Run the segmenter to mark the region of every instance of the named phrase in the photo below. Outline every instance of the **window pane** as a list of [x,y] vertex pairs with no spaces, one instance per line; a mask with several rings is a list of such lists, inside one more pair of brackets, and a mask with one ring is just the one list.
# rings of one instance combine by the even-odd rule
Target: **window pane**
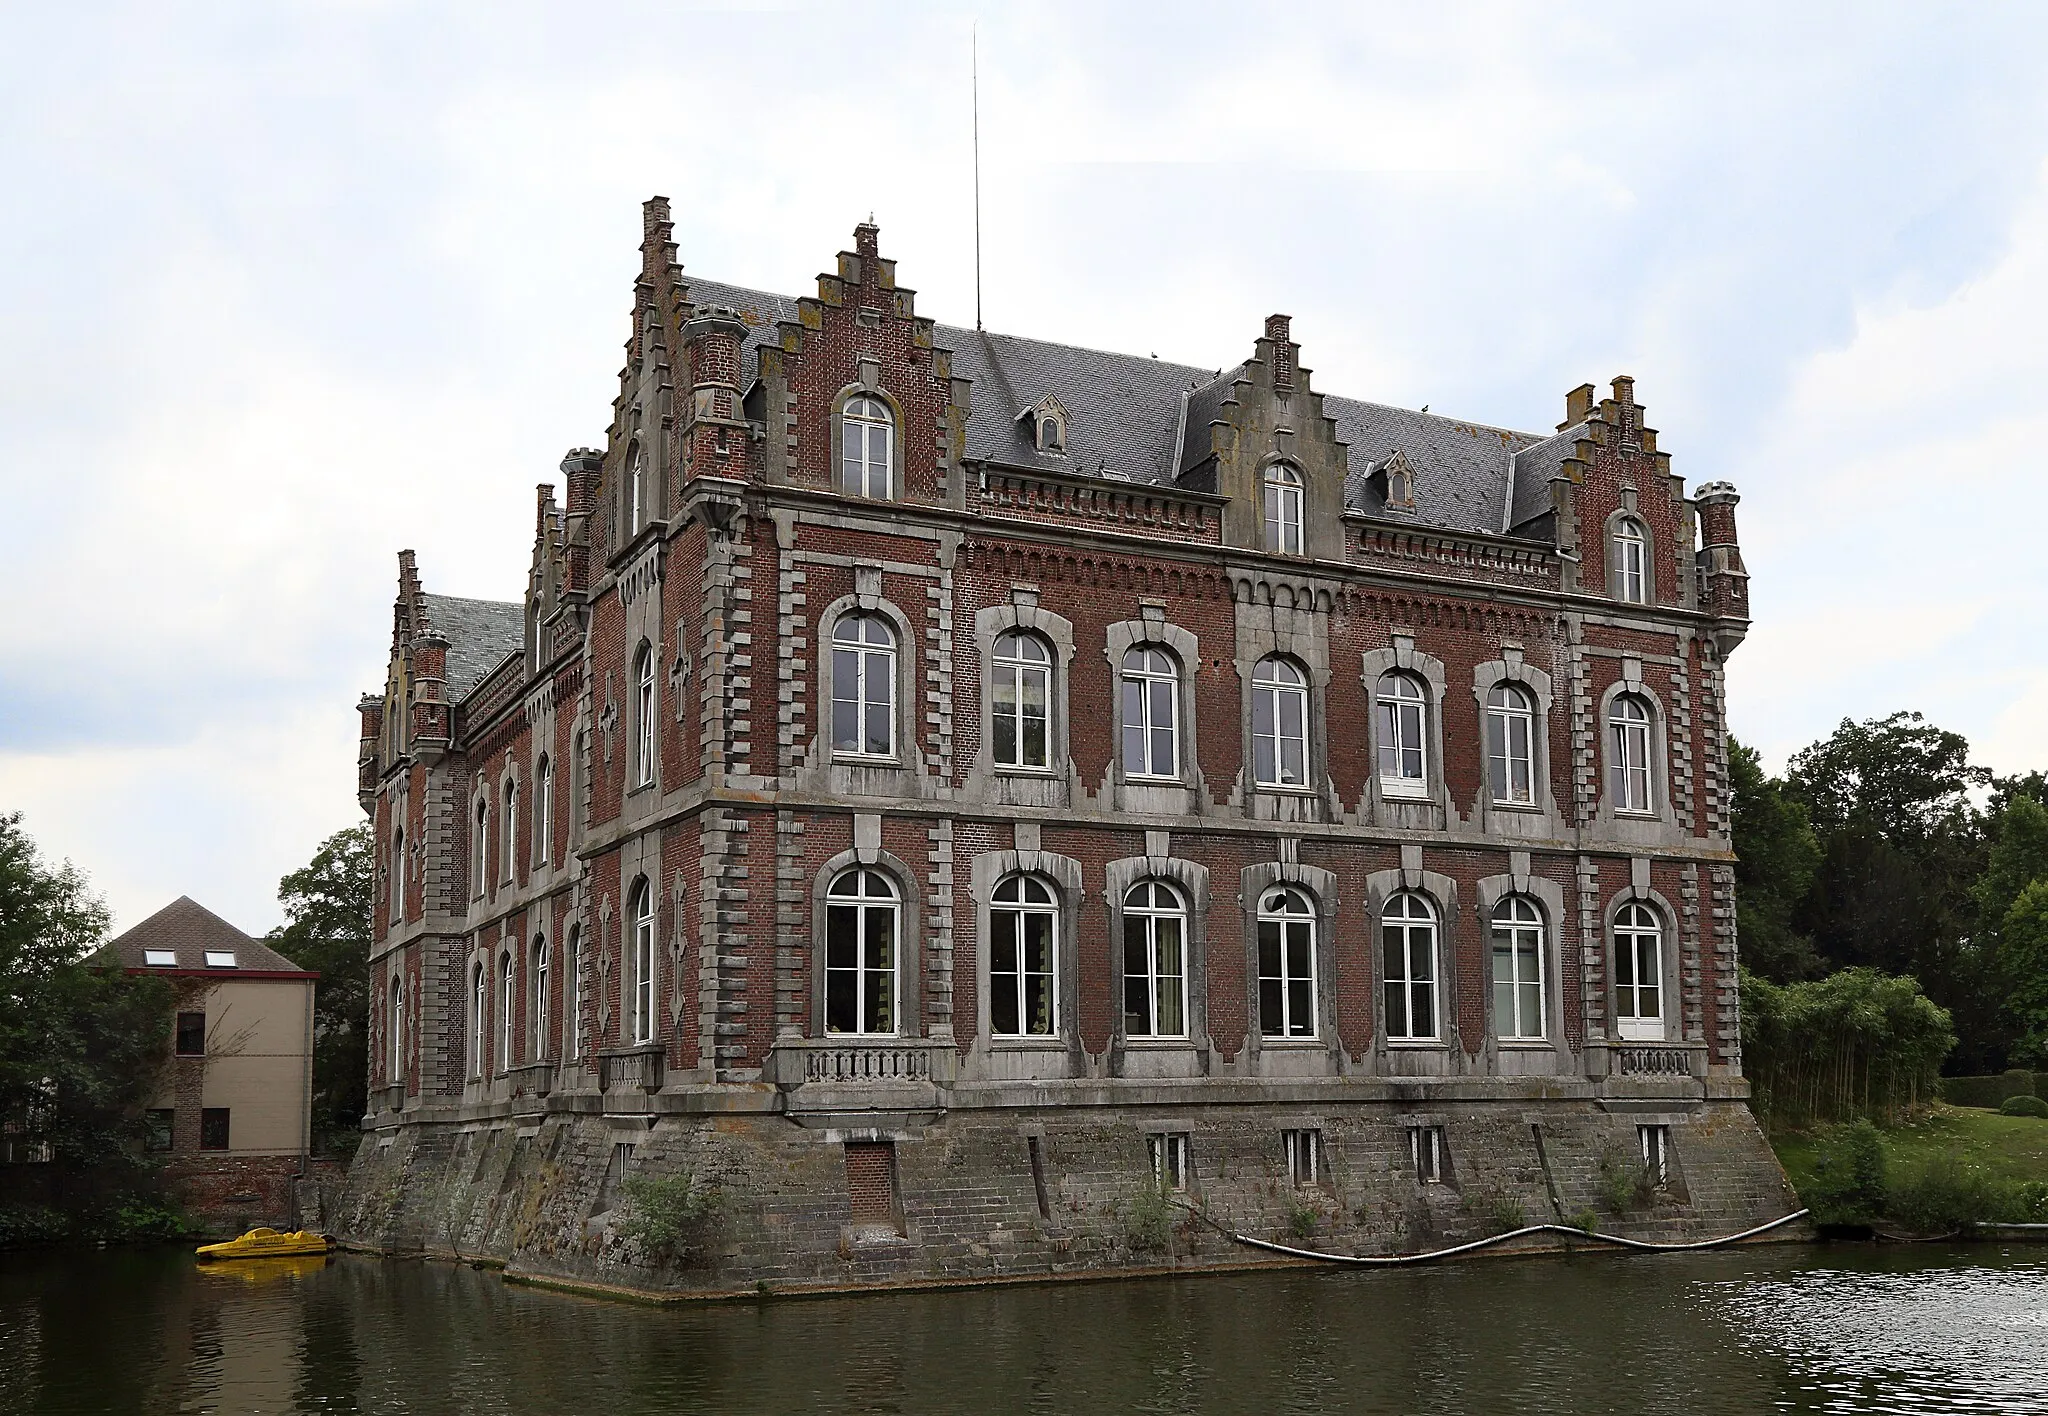
[[828,969],[851,968],[857,964],[857,912],[853,907],[833,906],[827,909],[826,965]]
[[1264,783],[1273,783],[1280,780],[1278,775],[1274,739],[1269,736],[1256,736],[1254,741],[1255,771],[1255,780]]
[[1185,1032],[1182,1003],[1183,975],[1179,919],[1158,919],[1155,926],[1158,976],[1157,1030],[1161,1035],[1178,1036]]
[[1283,1019],[1282,1002],[1282,986],[1278,978],[1262,978],[1259,987],[1260,1013],[1260,1025],[1262,1034],[1270,1036],[1282,1036]]
[[1155,776],[1177,776],[1177,765],[1175,761],[1174,734],[1170,728],[1161,727],[1153,730],[1153,747],[1151,770]]
[[1276,691],[1269,689],[1255,689],[1253,695],[1253,733],[1270,737],[1275,731],[1275,707]]
[[1518,1036],[1539,1037],[1543,1034],[1543,1016],[1540,985],[1532,981],[1518,985],[1521,1003]]
[[1312,1000],[1312,981],[1305,979],[1290,980],[1288,988],[1289,1007],[1288,1034],[1294,1036],[1311,1036],[1314,1032],[1314,1012]]
[[993,912],[991,916],[991,971],[998,974],[1015,974],[1018,968],[1017,949],[1017,914],[1006,910]]
[[1290,978],[1306,978],[1310,972],[1310,931],[1307,925],[1296,924],[1285,929],[1287,949],[1286,970]]
[[1261,978],[1278,977],[1281,972],[1281,925],[1278,921],[1263,920],[1258,924],[1259,965]]
[[864,915],[863,966],[868,969],[885,971],[893,969],[894,911],[886,907],[868,907],[861,911]]
[[1403,1037],[1409,1035],[1406,1001],[1406,984],[1390,978],[1384,985],[1386,1025],[1390,1037]]
[[1411,1023],[1412,1035],[1420,1037],[1435,1036],[1433,986],[1427,982],[1415,982],[1410,985]]
[[1290,785],[1300,785],[1306,782],[1303,741],[1298,737],[1286,737],[1281,742],[1281,782]]
[[1145,747],[1145,726],[1143,717],[1144,685],[1141,680],[1125,678],[1123,688],[1123,759],[1126,773],[1141,773],[1146,770]]
[[857,693],[860,654],[850,650],[834,650],[833,655],[833,745],[836,750],[859,750],[860,744]]

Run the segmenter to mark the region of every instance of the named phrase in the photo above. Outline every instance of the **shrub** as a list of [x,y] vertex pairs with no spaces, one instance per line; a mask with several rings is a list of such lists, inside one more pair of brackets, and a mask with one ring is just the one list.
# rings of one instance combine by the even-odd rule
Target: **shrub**
[[1587,1209],[1567,1217],[1566,1223],[1588,1234],[1598,1233],[1598,1217],[1593,1210]]
[[1939,1091],[1942,1099],[1952,1105],[1965,1107],[1998,1108],[2007,1097],[2034,1093],[2036,1089],[2033,1075],[2023,1071],[2009,1071],[1998,1075],[1944,1077],[1939,1080]]
[[724,1202],[722,1192],[714,1185],[697,1185],[691,1172],[686,1170],[667,1176],[629,1173],[621,1183],[630,1207],[616,1227],[619,1234],[637,1244],[648,1255],[680,1259],[685,1256],[704,1225]]
[[1321,1218],[1320,1212],[1313,1206],[1298,1198],[1290,1205],[1287,1223],[1288,1235],[1297,1240],[1307,1240],[1316,1234]]
[[1647,1208],[1655,1199],[1656,1179],[1647,1167],[1617,1160],[1611,1152],[1604,1152],[1599,1161],[1598,1195],[1608,1209],[1617,1215],[1624,1215],[1632,1209]]
[[1525,1227],[1528,1222],[1525,1209],[1519,1201],[1502,1191],[1493,1191],[1468,1202],[1467,1207],[1485,1222],[1490,1234],[1506,1233]]
[[1802,1197],[1817,1223],[1863,1225],[1875,1223],[1887,1202],[1885,1157],[1879,1131],[1867,1118],[1846,1126],[1829,1128],[1818,1137],[1816,1173]]
[[2039,1118],[2048,1118],[2048,1102],[2035,1095],[2014,1095],[2006,1098],[1999,1107],[2000,1114],[2008,1116],[2023,1116]]
[[1173,1206],[1162,1189],[1155,1185],[1148,1185],[1137,1192],[1124,1206],[1125,1239],[1131,1249],[1138,1252],[1156,1252],[1166,1249],[1174,1216]]
[[71,1223],[67,1216],[53,1208],[31,1205],[0,1205],[0,1250],[26,1248],[59,1242],[71,1235]]
[[1887,1209],[1893,1219],[1913,1231],[1929,1234],[1954,1232],[1980,1222],[2000,1222],[2017,1210],[2016,1187],[2003,1187],[1983,1170],[1965,1166],[1951,1153],[1936,1158],[1889,1190]]
[[146,1244],[179,1242],[198,1237],[202,1231],[175,1207],[153,1199],[136,1199],[123,1204],[102,1217],[92,1226],[95,1237],[110,1244]]
[[1753,1083],[1753,1106],[1775,1126],[1798,1125],[1810,1120],[1891,1119],[1936,1095],[1939,1067],[1956,1042],[1950,1014],[1924,996],[1916,980],[1854,966],[1814,980],[1778,986],[1744,971],[1741,977],[1741,1017],[1744,1070]]

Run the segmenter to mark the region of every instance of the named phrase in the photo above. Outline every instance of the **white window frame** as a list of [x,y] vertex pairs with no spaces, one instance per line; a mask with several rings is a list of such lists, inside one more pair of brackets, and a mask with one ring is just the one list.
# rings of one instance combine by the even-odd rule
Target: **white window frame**
[[402,975],[394,975],[389,981],[387,1031],[387,1085],[402,1084],[405,1080],[404,983]]
[[1264,477],[1265,546],[1270,553],[1302,555],[1304,542],[1303,481],[1300,470],[1287,462],[1276,462],[1267,467]]
[[542,754],[536,766],[536,806],[535,813],[536,837],[534,858],[537,866],[551,863],[554,804],[553,763],[549,754]]
[[[1258,1024],[1261,1038],[1268,1042],[1313,1041],[1319,1036],[1318,923],[1314,904],[1303,891],[1288,884],[1269,888],[1261,897],[1257,919]],[[1267,1003],[1269,985],[1277,991],[1277,1028],[1270,1027]],[[1302,943],[1303,967],[1296,969],[1295,947]],[[1275,946],[1270,956],[1267,948],[1269,936]]]
[[1624,516],[1615,525],[1615,565],[1617,598],[1626,602],[1639,604],[1648,603],[1648,537],[1643,524],[1632,516]]
[[655,687],[654,654],[652,645],[643,641],[635,660],[635,737],[634,784],[636,788],[652,785],[655,781],[656,765],[655,739],[656,735],[657,697]]
[[[1161,643],[1140,643],[1126,650],[1121,668],[1121,748],[1124,777],[1131,781],[1177,781],[1181,778],[1179,719],[1180,674],[1177,657]],[[1158,770],[1163,756],[1167,770]]]
[[[1413,891],[1400,891],[1389,897],[1381,911],[1382,1012],[1386,1039],[1392,1044],[1434,1044],[1441,1040],[1442,976],[1438,912],[1426,898]],[[1417,1011],[1426,1013],[1426,1032],[1417,1025]]]
[[[1013,1039],[1057,1037],[1060,1025],[1059,992],[1059,900],[1056,888],[1040,876],[1015,873],[1002,879],[992,893],[990,911],[990,1036]],[[1024,943],[1033,927],[1044,929],[1045,967],[1041,970],[1027,968]],[[997,1001],[1006,996],[1014,1004],[1017,1027],[1005,1029],[997,1021]],[[1033,1018],[1030,1005],[1035,985],[1044,989],[1045,1001],[1042,1018]],[[999,969],[1002,940],[1008,930],[1011,968]]]
[[1665,1037],[1666,993],[1664,975],[1664,931],[1662,918],[1654,908],[1639,901],[1630,901],[1616,911],[1612,933],[1616,1033],[1625,1040],[1660,1041]]
[[[1011,771],[1047,772],[1051,766],[1053,728],[1053,675],[1055,651],[1043,638],[1029,631],[1013,629],[1002,632],[993,645],[990,714],[990,756],[997,767]],[[1029,751],[1028,728],[1034,690],[1039,711],[1037,752]],[[1009,728],[1007,756],[1001,729]]]
[[387,932],[402,923],[404,918],[405,862],[405,828],[401,825],[394,828],[391,841],[391,885]]
[[516,782],[508,780],[504,783],[500,828],[500,844],[503,857],[502,868],[503,883],[510,885],[515,881],[516,873],[517,790]]
[[581,928],[579,924],[570,926],[565,964],[567,995],[564,1012],[565,1041],[564,1050],[567,1060],[573,1062],[581,1060],[583,1037],[581,1027],[583,1003],[583,950]]
[[1655,814],[1651,758],[1654,746],[1653,713],[1647,701],[1636,693],[1624,692],[1614,697],[1608,709],[1610,800],[1616,814],[1647,816]]
[[1447,1144],[1443,1126],[1435,1125],[1409,1127],[1410,1157],[1418,1183],[1427,1185],[1444,1183],[1448,1168]]
[[841,411],[840,490],[882,501],[893,498],[893,446],[896,428],[894,414],[882,399],[858,393],[847,399]]
[[[1185,1040],[1190,1036],[1188,986],[1190,935],[1190,918],[1185,899],[1177,886],[1160,879],[1136,881],[1126,892],[1123,904],[1124,954],[1124,984],[1123,1017],[1126,1037],[1153,1040]],[[1142,1031],[1131,1028],[1131,989],[1136,982],[1144,988],[1146,1028]],[[1161,932],[1170,924],[1173,936],[1170,946],[1175,958],[1172,971],[1162,968]],[[1178,1029],[1161,1027],[1161,1001],[1170,1001],[1178,1012]],[[1142,955],[1142,970],[1132,970],[1133,943]]]
[[1666,1123],[1644,1123],[1638,1125],[1639,1148],[1643,1171],[1654,1185],[1660,1187],[1668,1185],[1670,1178],[1670,1126]]
[[651,1043],[655,1036],[655,920],[654,893],[648,881],[644,878],[638,881],[633,900],[631,970],[632,997],[631,1016],[632,1041],[635,1046]]
[[[1255,786],[1265,790],[1309,791],[1310,696],[1306,674],[1291,660],[1274,654],[1260,661],[1254,671],[1252,688],[1253,772]],[[1288,756],[1291,748],[1298,764],[1299,780],[1288,780]],[[1298,731],[1289,733],[1287,719],[1291,704]],[[1262,746],[1270,758],[1261,760]],[[1261,731],[1262,719],[1269,727]]]
[[1291,1128],[1282,1130],[1283,1152],[1291,1183],[1298,1188],[1314,1187],[1320,1183],[1322,1166],[1322,1135],[1317,1128]]
[[501,952],[498,963],[500,972],[498,1005],[500,1013],[498,1032],[498,1073],[509,1072],[515,1061],[515,1030],[514,1026],[516,987],[516,974],[513,961],[513,950],[507,949]]
[[629,541],[639,533],[646,523],[645,508],[645,461],[642,449],[636,444],[631,453],[627,482],[627,524]]
[[1159,1132],[1147,1136],[1148,1158],[1155,1184],[1163,1191],[1186,1192],[1192,1177],[1191,1152],[1191,1134],[1184,1132]]
[[1495,1037],[1507,1042],[1540,1042],[1547,1038],[1547,1001],[1544,918],[1535,901],[1524,895],[1509,895],[1497,903],[1490,924],[1491,981]]
[[487,1058],[485,1052],[489,1039],[488,1016],[488,990],[487,971],[484,959],[480,958],[473,964],[471,986],[471,1074],[478,1077],[486,1075]]
[[1418,799],[1428,797],[1428,690],[1421,680],[1408,673],[1392,671],[1382,675],[1376,686],[1377,765],[1382,796]]
[[488,894],[490,880],[488,865],[488,854],[490,835],[488,816],[489,803],[487,793],[480,795],[475,811],[475,897],[481,899]]
[[548,1049],[548,994],[551,970],[551,949],[545,934],[536,934],[532,943],[530,956],[529,1055],[532,1061],[545,1061]]
[[[830,1036],[899,1036],[901,1031],[902,902],[893,880],[879,870],[856,866],[838,874],[826,892],[825,1028]],[[851,919],[855,956],[851,966],[833,964],[830,952],[835,913]],[[888,954],[887,964],[871,963],[866,949],[872,917],[886,915]],[[852,987],[855,1025],[852,1029],[833,1026],[834,987]],[[872,978],[887,975],[887,1019],[869,1016]]]
[[1513,683],[1499,683],[1489,691],[1486,713],[1486,738],[1488,787],[1495,805],[1530,806],[1535,805],[1535,752],[1536,712],[1531,694],[1524,688]]
[[[872,761],[894,761],[897,756],[896,702],[900,647],[895,626],[879,614],[852,612],[839,616],[833,627],[830,651],[833,655],[831,720],[827,725],[834,757]],[[840,706],[848,705],[854,716],[852,745],[843,744],[839,731]],[[888,739],[884,750],[871,750],[871,730],[877,714],[887,727]],[[880,632],[881,641],[870,637],[870,630]]]

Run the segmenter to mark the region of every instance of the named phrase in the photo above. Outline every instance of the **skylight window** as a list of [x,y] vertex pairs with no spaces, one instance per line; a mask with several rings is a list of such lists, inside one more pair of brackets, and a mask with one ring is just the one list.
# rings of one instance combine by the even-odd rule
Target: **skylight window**
[[146,949],[144,953],[146,965],[156,967],[175,967],[177,962],[174,950]]
[[237,968],[237,959],[235,953],[228,951],[217,951],[209,950],[204,953],[205,965],[209,968]]

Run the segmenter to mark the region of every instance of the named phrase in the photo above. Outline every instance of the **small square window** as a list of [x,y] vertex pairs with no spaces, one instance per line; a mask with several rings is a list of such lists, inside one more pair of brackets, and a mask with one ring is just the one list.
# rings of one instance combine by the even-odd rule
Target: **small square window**
[[1161,1133],[1148,1137],[1149,1158],[1155,1182],[1164,1190],[1186,1191],[1191,1177],[1190,1152],[1190,1137],[1188,1133]]
[[176,1055],[183,1057],[200,1057],[205,1055],[206,1015],[202,1012],[179,1012],[176,1021]]
[[173,1145],[175,1111],[171,1109],[150,1109],[145,1114],[146,1127],[145,1150],[152,1152],[169,1152]]
[[1291,1182],[1298,1187],[1315,1186],[1320,1180],[1322,1146],[1320,1132],[1314,1129],[1290,1129],[1282,1132],[1283,1148]]
[[1639,1143],[1644,1173],[1655,1186],[1664,1186],[1669,1180],[1670,1137],[1668,1124],[1646,1124],[1638,1126]]
[[230,1110],[226,1108],[203,1108],[201,1113],[200,1148],[207,1151],[224,1151],[230,1148]]
[[209,950],[204,952],[205,965],[209,968],[237,968],[237,961],[236,954],[230,951],[217,951]]
[[147,949],[144,951],[145,965],[152,967],[175,967],[177,962],[174,950]]
[[1421,1126],[1412,1128],[1409,1133],[1412,1163],[1419,1183],[1426,1184],[1444,1183],[1448,1173],[1448,1159],[1443,1127],[1438,1126]]

